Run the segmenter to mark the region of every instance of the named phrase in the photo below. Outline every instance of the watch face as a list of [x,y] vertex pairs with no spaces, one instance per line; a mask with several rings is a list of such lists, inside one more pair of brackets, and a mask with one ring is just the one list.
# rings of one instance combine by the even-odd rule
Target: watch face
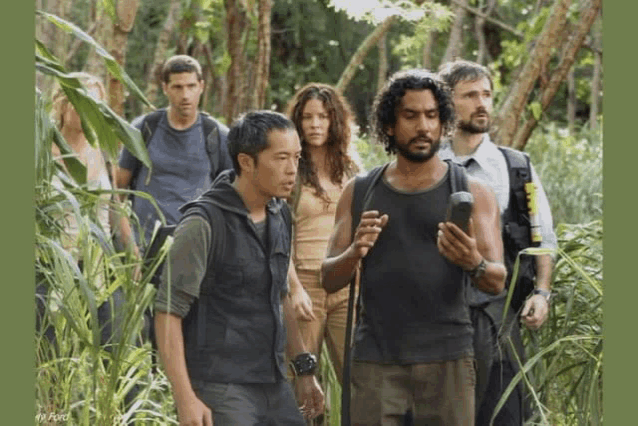
[[314,374],[316,367],[316,359],[314,355],[308,353],[304,353],[297,356],[293,362],[294,367],[297,375],[307,375]]

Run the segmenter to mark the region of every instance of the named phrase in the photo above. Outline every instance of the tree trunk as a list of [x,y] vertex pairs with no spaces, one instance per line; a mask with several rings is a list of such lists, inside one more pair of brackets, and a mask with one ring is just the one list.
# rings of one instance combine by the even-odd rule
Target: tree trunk
[[[567,43],[563,48],[559,63],[552,72],[548,84],[542,92],[540,101],[543,112],[545,111],[554,97],[560,85],[575,61],[577,52],[582,46],[586,37],[590,30],[600,10],[602,4],[602,0],[585,0],[579,16],[579,21],[574,32],[572,34]],[[538,122],[535,118],[530,117],[517,131],[512,144],[517,149],[522,150]]]
[[[475,29],[478,45],[478,53],[476,61],[477,63],[482,64],[489,63],[493,61],[489,51],[488,46],[485,35],[485,24],[486,20],[484,16],[480,15],[475,15]],[[496,0],[488,0],[486,15],[489,16],[496,4]]]
[[[49,50],[55,43],[55,25],[47,19],[42,17],[39,17],[36,22],[35,33],[36,39],[42,42]],[[42,73],[37,72],[36,75],[36,87],[40,89],[44,93],[49,93],[51,89],[51,85],[52,79],[48,78]],[[50,12],[50,10],[43,7],[42,0],[37,0],[36,5],[36,10],[40,10]]]
[[436,44],[436,39],[438,34],[435,30],[431,30],[428,35],[425,45],[423,49],[423,57],[422,62],[423,68],[432,70],[433,65],[432,61],[431,52],[433,48]]
[[467,0],[459,0],[457,5],[454,9],[455,19],[451,29],[447,47],[441,62],[443,64],[454,60],[458,58],[461,52],[463,41],[463,22],[467,13],[466,9],[467,5]]
[[567,113],[568,129],[570,134],[574,134],[576,115],[576,94],[574,70],[573,67],[569,72],[567,76]]
[[377,84],[377,93],[383,88],[387,77],[388,70],[387,45],[387,35],[383,34],[378,43],[379,63],[378,69]]
[[[116,9],[117,17],[117,22],[113,22],[113,34],[110,45],[109,52],[122,68],[125,68],[126,56],[126,51],[128,35],[133,26],[139,5],[139,0],[118,0]],[[113,75],[109,75],[108,85],[107,87],[109,103],[114,112],[121,116],[124,116],[124,108],[125,96],[123,83]]]
[[343,93],[354,76],[357,70],[372,47],[376,45],[382,36],[387,33],[393,22],[397,19],[396,16],[391,16],[386,19],[371,32],[361,44],[344,70],[335,88]]
[[[68,46],[70,39],[70,35],[56,27],[55,32],[55,43],[51,46],[53,54],[58,58],[63,66],[66,66],[65,61]],[[55,9],[49,8],[52,12],[62,19],[69,20],[70,8],[73,2],[68,0],[58,0],[57,4]]]
[[227,32],[227,46],[231,60],[231,62],[228,72],[228,81],[227,92],[224,115],[226,122],[230,125],[237,114],[241,111],[243,82],[244,71],[246,67],[246,60],[244,54],[243,36],[248,23],[246,11],[242,9],[239,0],[225,0]]
[[539,75],[548,62],[554,43],[565,23],[567,12],[572,0],[556,0],[554,5],[540,34],[536,40],[535,44],[517,78],[510,87],[508,94],[500,106],[494,120],[494,125],[496,133],[493,137],[499,144],[510,147],[513,143],[517,128],[529,96]]
[[602,47],[602,32],[600,26],[603,24],[599,14],[598,20],[594,27],[594,47],[598,50],[594,52],[594,67],[591,88],[590,110],[589,125],[591,130],[594,131],[597,129],[598,125],[600,94],[602,79],[602,53],[599,51]]
[[153,61],[150,67],[146,78],[147,84],[145,95],[148,100],[155,105],[161,85],[161,71],[164,63],[167,58],[167,53],[171,37],[174,33],[175,29],[181,9],[181,0],[171,0],[170,2],[168,14],[161,31],[160,31],[154,53]]
[[[113,23],[101,5],[102,4],[97,2],[92,4],[91,14],[95,23],[96,27],[94,34],[95,41],[103,47],[108,49],[106,41],[112,39]],[[106,86],[107,73],[103,58],[92,49],[87,57],[87,61],[84,67],[84,71],[99,78]]]
[[258,31],[258,55],[256,68],[255,89],[252,105],[254,109],[259,109],[263,108],[266,100],[266,92],[269,79],[271,47],[271,22],[272,0],[259,0],[258,5],[258,14],[259,18]]

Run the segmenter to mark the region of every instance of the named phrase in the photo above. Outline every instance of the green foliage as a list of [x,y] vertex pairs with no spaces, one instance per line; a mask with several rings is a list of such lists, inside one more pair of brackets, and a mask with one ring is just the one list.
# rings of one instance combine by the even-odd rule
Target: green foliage
[[[118,191],[91,190],[86,187],[86,169],[77,159],[49,117],[49,102],[36,90],[35,111],[35,266],[36,284],[46,291],[39,299],[44,310],[41,326],[35,332],[36,356],[36,413],[45,417],[53,413],[64,413],[66,424],[89,424],[112,425],[127,424],[129,420],[148,420],[155,424],[176,424],[167,379],[162,373],[151,374],[150,344],[146,343],[140,347],[133,344],[140,339],[145,322],[143,312],[152,305],[155,290],[149,281],[166,250],[139,280],[133,280],[133,272],[140,264],[127,253],[117,253],[110,235],[97,218],[97,211],[105,201],[102,195]],[[97,147],[107,150],[109,141],[116,133],[130,148],[147,155],[143,143],[131,137],[131,127],[103,104],[92,99],[77,79],[71,77],[39,43],[35,62],[38,70],[52,76],[62,85],[69,100],[82,119],[83,128],[90,132]],[[101,325],[98,320],[98,308],[106,301],[112,302],[115,292],[124,292],[124,302],[113,321],[119,324],[107,345],[101,342]],[[78,235],[72,248],[65,250],[69,217],[77,224]],[[66,169],[52,160],[52,144],[57,144],[65,158]],[[116,214],[130,214],[126,207],[111,201],[108,207]],[[139,389],[130,402],[125,400],[135,384]],[[48,330],[55,334],[55,343],[43,334]],[[78,266],[77,258],[82,259],[82,267]]]
[[524,334],[527,344],[529,377],[538,397],[537,412],[542,412],[552,425],[601,425],[603,420],[602,407],[603,316],[602,307],[603,292],[602,279],[602,219],[581,225],[558,225],[557,232],[560,248],[553,275],[553,295],[548,322],[537,332],[528,331]]
[[357,137],[353,142],[354,145],[363,165],[365,171],[369,171],[378,166],[386,163],[391,160],[391,157],[387,154],[383,145],[370,140],[366,135],[362,137]]
[[448,28],[454,16],[448,8],[437,3],[427,3],[424,5],[425,11],[422,18],[415,22],[408,20],[401,21],[402,27],[413,27],[413,34],[400,34],[398,41],[392,48],[392,53],[400,58],[403,68],[418,67],[423,66],[423,51],[431,35],[432,31],[441,32],[445,32]]
[[526,147],[549,200],[553,217],[555,224],[564,223],[587,223],[602,217],[602,157],[603,153],[602,138],[602,128],[595,133],[583,130],[576,134],[570,135],[567,130],[553,125],[549,125],[533,134]]
[[[155,288],[149,283],[151,271],[136,282],[131,276],[138,263],[126,254],[118,254],[113,246],[110,234],[106,233],[95,216],[102,191],[89,190],[63,175],[63,170],[52,165],[50,154],[53,141],[53,126],[45,109],[46,102],[36,99],[36,211],[35,268],[37,284],[47,289],[47,295],[43,300],[46,311],[42,325],[36,332],[36,401],[38,413],[66,413],[68,424],[123,424],[134,417],[152,419],[165,425],[173,410],[166,379],[162,374],[151,375],[150,348],[148,344],[138,348],[133,343],[140,335],[144,322],[143,312],[152,304]],[[105,300],[111,300],[116,289],[125,292],[125,302],[115,320],[121,324],[109,345],[101,345],[97,309]],[[65,217],[71,214],[80,229],[76,247],[84,266],[80,270],[75,258],[61,245],[66,232]],[[131,406],[124,405],[125,397],[135,384],[141,387]],[[54,344],[42,334],[50,326],[58,343]],[[52,184],[55,174],[66,184],[62,186]]]

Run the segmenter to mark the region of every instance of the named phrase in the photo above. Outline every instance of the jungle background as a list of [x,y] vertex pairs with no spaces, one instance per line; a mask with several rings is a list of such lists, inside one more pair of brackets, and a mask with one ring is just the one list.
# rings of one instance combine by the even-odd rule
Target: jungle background
[[[96,194],[83,188],[81,167],[68,166],[73,178],[64,194],[51,189],[51,177],[63,171],[51,162],[51,144],[65,146],[49,117],[53,82],[64,85],[71,100],[89,111],[83,119],[107,155],[114,159],[121,143],[144,155],[141,139],[125,122],[165,103],[157,76],[161,63],[172,54],[187,53],[197,58],[203,66],[207,86],[201,108],[230,124],[239,113],[259,107],[282,111],[294,91],[310,80],[336,84],[355,108],[358,130],[353,144],[367,169],[388,160],[382,148],[368,140],[368,116],[375,92],[389,75],[402,68],[423,67],[436,70],[440,64],[457,57],[484,63],[495,74],[495,141],[529,152],[548,194],[560,245],[554,275],[554,295],[549,322],[538,332],[526,333],[528,356],[524,381],[531,391],[536,413],[530,424],[602,424],[602,201],[602,4],[600,0],[523,0],[377,1],[359,2],[316,0],[178,0],[140,1],[37,0],[35,23],[36,47],[35,157],[36,270],[45,273],[48,284],[62,295],[66,308],[55,315],[54,327],[65,343],[49,358],[47,341],[36,334],[36,412],[69,412],[69,424],[111,424],[131,420],[153,424],[177,424],[167,380],[161,371],[152,372],[148,345],[140,348],[122,343],[111,353],[96,343],[95,304],[104,297],[87,291],[93,278],[71,267],[67,256],[58,248],[59,228],[51,217],[66,204],[78,205],[77,213],[88,226],[82,247],[111,279],[110,293],[121,286],[128,296],[126,343],[140,331],[142,314],[154,296],[148,274],[138,281],[131,278],[136,261],[115,250],[108,235],[101,234],[92,218],[82,213],[96,200]],[[108,103],[94,103],[66,73],[81,70],[97,75],[107,83]],[[325,414],[329,424],[339,424],[339,390],[329,363],[322,364],[322,377],[331,406]],[[142,389],[131,406],[124,406],[123,399],[134,383]]]

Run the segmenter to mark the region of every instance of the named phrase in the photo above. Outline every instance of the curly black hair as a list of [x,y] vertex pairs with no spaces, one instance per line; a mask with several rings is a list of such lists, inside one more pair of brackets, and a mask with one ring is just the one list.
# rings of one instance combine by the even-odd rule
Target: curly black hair
[[424,69],[412,69],[398,72],[390,77],[383,88],[376,96],[374,101],[371,121],[372,125],[372,133],[377,141],[385,145],[385,149],[388,154],[393,154],[397,152],[395,138],[387,134],[388,129],[396,124],[396,109],[407,90],[430,90],[437,102],[442,130],[442,137],[448,136],[454,128],[455,112],[451,92],[448,86],[439,76]]

